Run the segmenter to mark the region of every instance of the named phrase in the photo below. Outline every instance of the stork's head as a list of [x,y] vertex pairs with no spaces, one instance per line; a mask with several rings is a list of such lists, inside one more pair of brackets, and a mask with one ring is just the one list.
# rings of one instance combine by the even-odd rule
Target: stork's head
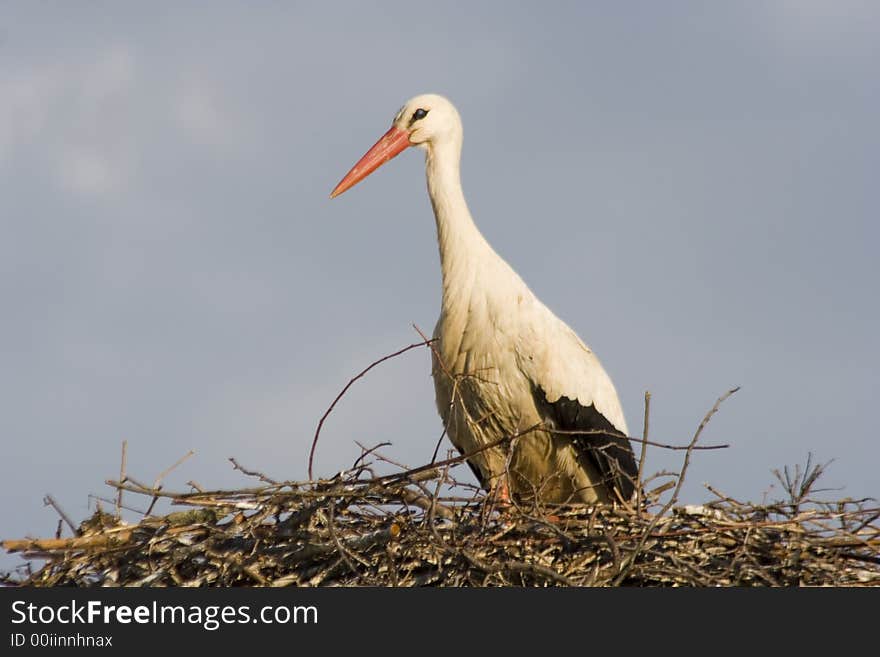
[[424,94],[413,98],[406,103],[396,115],[388,132],[377,141],[338,184],[331,193],[331,198],[339,195],[362,180],[383,164],[411,146],[417,146],[429,150],[438,144],[461,141],[462,129],[460,117],[456,109],[448,99],[435,94]]

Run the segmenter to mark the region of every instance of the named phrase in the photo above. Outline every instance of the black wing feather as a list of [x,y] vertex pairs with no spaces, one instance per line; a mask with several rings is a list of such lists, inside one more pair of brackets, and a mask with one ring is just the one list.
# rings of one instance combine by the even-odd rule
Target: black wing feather
[[638,474],[638,468],[632,448],[625,434],[612,425],[610,421],[596,409],[594,405],[584,406],[579,401],[563,396],[555,402],[549,402],[544,391],[538,388],[544,412],[543,416],[558,430],[568,432],[586,432],[581,434],[574,433],[565,435],[570,438],[578,450],[595,466],[609,490],[616,490],[622,499],[629,500],[633,495]]

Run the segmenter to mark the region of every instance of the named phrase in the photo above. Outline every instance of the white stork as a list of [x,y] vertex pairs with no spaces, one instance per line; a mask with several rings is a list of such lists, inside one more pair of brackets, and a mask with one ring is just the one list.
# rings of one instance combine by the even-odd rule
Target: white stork
[[[438,409],[453,445],[464,454],[474,453],[468,462],[482,485],[506,498],[508,491],[520,498],[537,497],[545,502],[609,502],[633,496],[637,469],[622,410],[614,385],[593,352],[537,298],[511,267],[495,252],[474,224],[463,194],[459,174],[463,132],[459,113],[448,99],[430,93],[413,98],[399,111],[387,133],[366,153],[332,191],[331,198],[338,196],[410,146],[425,149],[427,185],[436,220],[442,277],[442,306],[434,334],[433,376]],[[478,452],[492,442],[495,446]]]

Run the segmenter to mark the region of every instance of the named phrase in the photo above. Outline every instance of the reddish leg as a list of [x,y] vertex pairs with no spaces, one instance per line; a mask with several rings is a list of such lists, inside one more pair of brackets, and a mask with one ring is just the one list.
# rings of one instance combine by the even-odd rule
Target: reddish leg
[[511,500],[507,477],[501,478],[496,487],[496,497],[502,507],[507,507],[511,506]]

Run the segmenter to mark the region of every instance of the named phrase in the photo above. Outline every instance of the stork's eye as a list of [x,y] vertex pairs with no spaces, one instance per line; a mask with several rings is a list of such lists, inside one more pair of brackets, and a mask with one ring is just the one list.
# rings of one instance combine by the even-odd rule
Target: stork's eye
[[423,119],[427,116],[429,110],[424,109],[419,107],[413,114],[410,123]]

